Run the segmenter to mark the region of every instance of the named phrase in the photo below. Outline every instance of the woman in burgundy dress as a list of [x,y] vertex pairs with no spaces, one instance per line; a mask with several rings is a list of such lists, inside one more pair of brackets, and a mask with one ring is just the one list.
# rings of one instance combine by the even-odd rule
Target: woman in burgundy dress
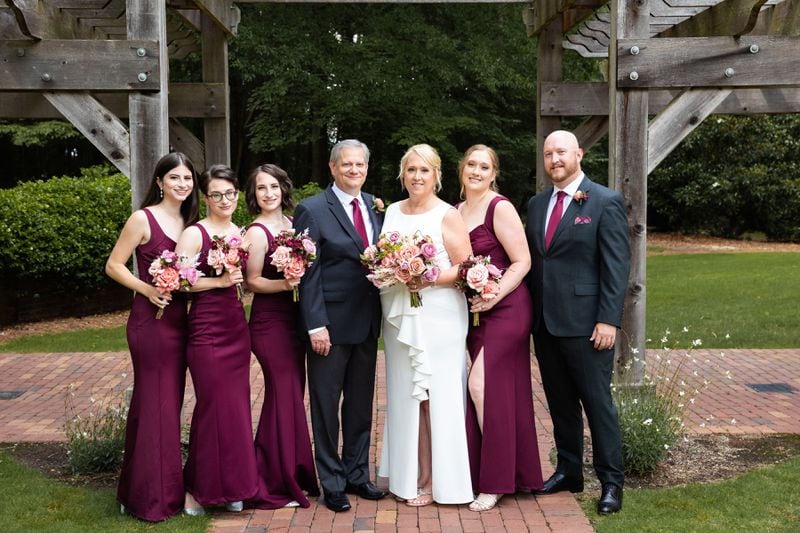
[[[135,292],[132,308],[127,325],[127,338],[133,366],[134,383],[127,423],[125,449],[117,496],[122,511],[146,521],[160,521],[180,512],[184,505],[184,489],[180,437],[180,416],[183,399],[186,368],[185,352],[187,329],[185,294],[162,294],[156,289],[148,272],[150,264],[165,250],[174,251],[177,239],[184,227],[197,221],[198,211],[197,179],[192,162],[181,153],[171,153],[158,160],[149,189],[140,209],[134,212],[127,221],[107,261],[106,272],[111,278]],[[138,278],[126,266],[133,253],[136,259]],[[164,310],[161,319],[155,319],[159,309]]]
[[492,300],[474,299],[470,304],[470,312],[480,312],[479,326],[470,326],[467,342],[472,363],[468,383],[471,401],[467,410],[467,428],[473,489],[480,495],[469,506],[470,510],[481,512],[493,508],[503,494],[512,494],[520,489],[529,491],[543,486],[533,411],[529,343],[532,315],[532,308],[528,291],[522,283],[532,265],[522,223],[512,204],[497,193],[496,179],[499,172],[499,162],[495,151],[485,145],[475,145],[468,149],[458,165],[464,201],[458,208],[469,230],[474,255],[491,256],[492,263],[503,271],[499,294]]
[[293,301],[292,294],[300,279],[285,279],[270,262],[270,255],[276,250],[275,238],[281,231],[291,229],[293,224],[282,212],[293,207],[292,184],[286,172],[276,165],[264,164],[253,170],[246,186],[247,205],[251,214],[258,215],[247,231],[244,239],[250,244],[247,274],[248,287],[255,293],[249,322],[252,348],[261,366],[265,383],[264,400],[255,440],[259,490],[256,497],[247,502],[247,506],[265,509],[300,506],[309,507],[306,494],[319,495],[304,403],[305,375],[305,348],[297,333],[299,305]]
[[243,509],[242,501],[253,497],[257,490],[256,465],[252,441],[252,426],[249,379],[250,361],[250,337],[243,307],[238,298],[236,285],[245,281],[241,269],[224,269],[219,276],[207,263],[213,237],[238,236],[240,230],[231,220],[237,204],[238,182],[232,170],[225,165],[213,165],[202,174],[199,185],[208,206],[208,216],[183,231],[176,248],[178,253],[193,256],[199,253],[200,268],[206,273],[192,287],[192,302],[189,314],[189,336],[187,348],[187,360],[195,390],[196,404],[192,418],[188,457],[184,470],[187,499],[186,513],[192,515],[202,514],[202,506],[224,504],[229,511],[237,512]]

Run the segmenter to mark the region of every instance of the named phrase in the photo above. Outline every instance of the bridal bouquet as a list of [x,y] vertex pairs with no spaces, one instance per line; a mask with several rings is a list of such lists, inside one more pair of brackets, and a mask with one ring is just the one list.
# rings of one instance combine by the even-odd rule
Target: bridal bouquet
[[[499,292],[499,281],[502,277],[502,273],[496,266],[492,264],[489,256],[471,256],[461,263],[459,269],[456,283],[456,287],[463,291],[470,302],[475,298],[479,298],[487,301],[495,298]],[[479,324],[479,312],[473,312],[473,326],[477,327]]]
[[[243,247],[243,241],[242,236],[235,234],[222,237],[214,235],[212,238],[212,244],[208,253],[207,264],[213,268],[217,276],[221,275],[223,270],[228,271],[239,269],[243,269],[249,255],[247,249]],[[240,282],[236,284],[237,295],[240,302],[243,297],[243,290]]]
[[[271,264],[284,274],[285,279],[300,279],[316,259],[316,243],[309,237],[307,229],[297,235],[294,229],[288,229],[280,232],[275,238],[276,249],[271,255]],[[298,286],[294,286],[293,291],[293,302],[299,302]]]
[[[361,256],[361,261],[370,272],[367,277],[376,287],[381,288],[389,287],[397,283],[410,284],[408,283],[435,282],[440,273],[436,258],[436,247],[433,243],[431,237],[417,232],[413,235],[403,235],[396,231],[380,234],[377,243],[366,248]],[[422,305],[420,294],[415,291],[410,291],[410,302],[412,307],[418,307]]]
[[[170,250],[164,250],[158,257],[153,260],[147,272],[152,276],[154,285],[161,294],[167,294],[174,291],[186,291],[204,274],[197,269],[199,254],[192,257],[177,254]],[[156,319],[162,319],[164,308],[159,308],[156,315]]]

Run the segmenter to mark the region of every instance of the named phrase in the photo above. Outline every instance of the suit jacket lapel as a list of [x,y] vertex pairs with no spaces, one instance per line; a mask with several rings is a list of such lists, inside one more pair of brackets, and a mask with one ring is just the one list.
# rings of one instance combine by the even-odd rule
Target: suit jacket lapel
[[533,233],[534,245],[539,254],[544,255],[544,238],[546,230],[546,216],[548,203],[553,191],[552,185],[534,197],[534,202],[531,214],[532,219],[531,223],[534,229]]
[[351,220],[346,212],[344,207],[341,203],[336,195],[332,190],[330,185],[326,190],[326,197],[331,211],[333,215],[357,247],[359,255],[363,251],[363,247],[361,238],[358,234]]
[[[561,234],[568,229],[570,225],[574,224],[574,218],[582,206],[578,205],[573,199],[568,206],[566,211],[563,215],[557,228],[556,232],[553,237],[550,248],[551,249],[555,246]],[[584,174],[584,178],[581,184],[580,190],[587,192],[591,189],[592,183]]]
[[367,208],[368,215],[372,226],[372,239],[371,243],[376,244],[379,236],[382,224],[374,208],[374,199],[372,195],[362,192],[361,195],[362,201]]

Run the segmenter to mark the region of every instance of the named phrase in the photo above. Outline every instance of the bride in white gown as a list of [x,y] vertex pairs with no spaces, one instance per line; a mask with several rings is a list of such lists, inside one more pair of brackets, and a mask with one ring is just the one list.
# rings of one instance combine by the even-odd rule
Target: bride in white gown
[[[435,283],[411,287],[400,284],[382,290],[383,334],[385,348],[388,407],[383,437],[379,476],[388,477],[390,491],[411,506],[423,506],[435,502],[446,504],[467,503],[473,501],[465,426],[466,338],[468,327],[468,311],[464,295],[454,287],[459,263],[471,254],[469,236],[463,221],[454,208],[437,197],[436,193],[441,187],[441,162],[436,150],[422,143],[410,148],[401,160],[399,179],[410,197],[389,206],[382,229],[412,235],[417,231],[432,237],[437,249],[437,261],[442,273]],[[410,306],[409,289],[419,291],[423,306],[415,308]]]

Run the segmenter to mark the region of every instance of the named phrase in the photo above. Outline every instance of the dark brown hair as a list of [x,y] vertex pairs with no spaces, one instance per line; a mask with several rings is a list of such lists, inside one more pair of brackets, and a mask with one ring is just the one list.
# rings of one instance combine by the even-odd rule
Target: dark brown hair
[[281,208],[286,211],[293,209],[295,205],[293,194],[294,187],[291,180],[286,172],[279,166],[272,164],[263,164],[253,169],[249,176],[244,190],[246,197],[246,202],[249,213],[253,215],[258,215],[261,211],[257,200],[256,189],[257,185],[256,180],[257,175],[262,172],[274,177],[278,182],[281,192]]
[[180,166],[186,166],[192,174],[193,186],[191,194],[182,202],[180,210],[185,226],[193,224],[199,219],[198,177],[192,162],[186,155],[180,152],[172,152],[160,158],[156,164],[149,188],[140,206],[142,208],[160,203],[162,197],[160,188],[158,184],[159,180],[163,181],[164,176],[171,170]]

